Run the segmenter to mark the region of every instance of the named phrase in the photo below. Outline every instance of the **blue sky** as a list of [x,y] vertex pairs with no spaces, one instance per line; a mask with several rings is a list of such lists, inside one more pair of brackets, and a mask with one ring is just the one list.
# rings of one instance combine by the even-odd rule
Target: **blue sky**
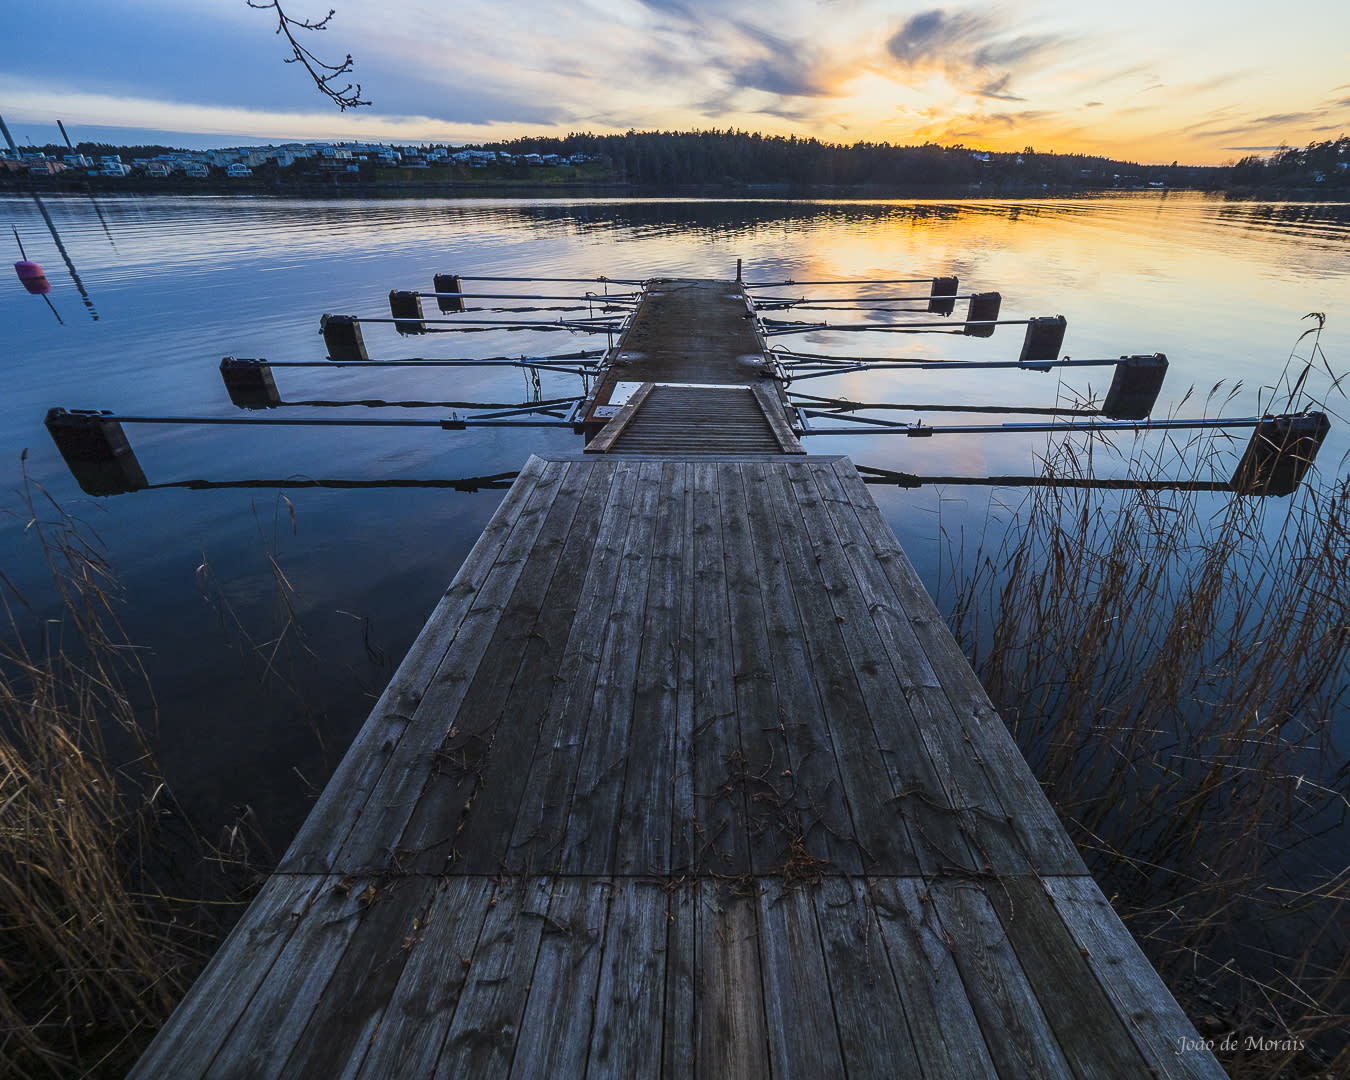
[[[1088,5],[1059,0],[941,6],[897,0],[743,0],[734,4],[697,0],[579,0],[570,4],[340,0],[329,30],[306,38],[321,58],[339,61],[350,51],[369,107],[340,112],[318,94],[274,31],[274,13],[249,9],[244,0],[7,0],[0,12],[0,111],[18,140],[57,141],[59,118],[75,138],[201,146],[311,139],[467,142],[575,130],[737,128],[839,141],[954,142],[991,149],[1077,150],[1145,161],[1221,162],[1257,149],[1336,137],[1350,130],[1350,4],[1306,0],[1289,20],[1249,1]],[[292,17],[323,17],[329,4],[285,0]]]

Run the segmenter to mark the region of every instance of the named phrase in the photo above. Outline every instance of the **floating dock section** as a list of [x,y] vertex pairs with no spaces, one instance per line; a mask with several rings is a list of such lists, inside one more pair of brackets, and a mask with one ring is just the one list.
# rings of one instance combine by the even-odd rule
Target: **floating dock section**
[[1222,1077],[1222,1072],[1093,881],[849,459],[801,454],[736,282],[675,283],[649,289],[591,403],[588,452],[530,459],[432,615],[282,862],[132,1075],[139,1077],[881,1077]]

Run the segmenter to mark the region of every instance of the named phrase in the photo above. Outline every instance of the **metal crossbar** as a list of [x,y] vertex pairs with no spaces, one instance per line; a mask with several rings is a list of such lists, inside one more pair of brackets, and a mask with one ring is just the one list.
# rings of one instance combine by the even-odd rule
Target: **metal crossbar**
[[[978,434],[1034,432],[1189,430],[1257,427],[1265,417],[1197,419],[1043,422],[1010,423],[998,425],[952,425],[930,426],[920,422],[911,424],[871,417],[860,417],[837,412],[797,408],[806,434],[854,435],[859,434],[901,434],[913,437],[926,437],[937,434]],[[808,424],[811,417],[825,417],[848,422],[854,426],[824,427]]]

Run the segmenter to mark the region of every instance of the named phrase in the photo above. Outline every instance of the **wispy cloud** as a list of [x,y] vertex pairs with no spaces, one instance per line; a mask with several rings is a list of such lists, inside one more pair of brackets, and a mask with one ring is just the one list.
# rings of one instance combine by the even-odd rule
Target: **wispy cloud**
[[961,56],[971,57],[980,50],[982,40],[994,31],[992,17],[969,12],[947,12],[935,9],[911,17],[887,40],[887,50],[901,63],[912,67],[927,66],[941,66],[953,58]]
[[972,112],[953,117],[939,128],[934,137],[940,140],[953,139],[965,139],[988,136],[991,130],[1006,133],[1036,129],[1057,119],[1058,114],[1051,110],[1021,110],[1016,112],[1001,111],[995,112]]
[[1242,81],[1251,78],[1252,74],[1251,70],[1234,70],[1215,75],[1199,81],[1188,84],[1187,89],[1192,92],[1204,92],[1225,87]]
[[1139,76],[1145,82],[1158,82],[1155,64],[1145,63],[1113,68],[1104,74],[1087,78],[1075,84],[1074,88],[1075,92],[1087,92],[1111,85],[1125,82],[1129,80],[1140,81]]
[[809,97],[826,97],[836,92],[840,66],[807,40],[783,36],[765,30],[745,20],[727,20],[728,34],[723,35],[722,42],[727,54],[717,62],[734,86],[786,96]]
[[1193,132],[1198,138],[1222,138],[1249,132],[1256,132],[1275,127],[1311,125],[1313,121],[1323,118],[1327,110],[1319,109],[1292,113],[1273,114],[1249,119],[1227,127],[1206,130],[1202,128]]
[[833,93],[832,83],[820,73],[794,63],[788,58],[767,56],[729,63],[725,69],[733,84],[738,87],[785,96],[808,97],[826,97]]
[[1314,110],[1290,113],[1271,114],[1257,118],[1252,122],[1254,126],[1265,125],[1280,125],[1294,123],[1299,123],[1320,118],[1325,115],[1325,110]]
[[977,96],[1002,100],[1019,102],[1027,100],[1025,98],[1008,92],[1008,87],[1011,81],[1011,74],[1005,74],[975,92]]
[[1014,101],[1026,100],[1010,90],[1013,79],[1035,63],[1043,63],[1069,41],[1066,37],[1013,33],[1001,16],[978,11],[933,9],[908,18],[886,41],[886,52],[906,72],[921,76],[935,71],[943,73],[955,84],[978,96]]

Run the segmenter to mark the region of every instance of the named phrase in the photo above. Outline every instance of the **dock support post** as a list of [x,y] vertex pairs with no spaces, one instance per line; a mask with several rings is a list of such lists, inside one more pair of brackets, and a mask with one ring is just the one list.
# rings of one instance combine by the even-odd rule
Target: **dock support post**
[[955,297],[958,291],[959,279],[955,276],[933,277],[930,290],[930,298],[927,309],[929,313],[949,316],[953,313],[955,305]]
[[1051,317],[1037,317],[1029,319],[1021,353],[1019,357],[1019,363],[1032,369],[1044,372],[1050,370],[1049,365],[1057,359],[1065,335],[1066,320],[1063,315]]
[[420,296],[416,292],[407,290],[392,290],[389,295],[391,314],[395,320],[395,329],[402,335],[426,333],[426,328]]
[[49,410],[45,419],[45,424],[63,458],[82,489],[89,494],[99,496],[118,494],[146,489],[148,482],[120,424],[106,413],[90,410],[67,410],[57,407]]
[[1101,409],[1104,416],[1113,419],[1136,420],[1148,417],[1158,397],[1168,366],[1167,358],[1163,353],[1148,355],[1136,355],[1123,357],[1117,362],[1112,382]]
[[320,323],[320,330],[329,353],[329,360],[336,362],[361,362],[368,361],[369,357],[364,345],[358,318],[356,316],[323,314]]
[[993,335],[995,328],[994,324],[998,319],[1001,306],[1001,294],[996,292],[972,294],[970,298],[967,321],[962,331],[968,336],[989,337]]
[[249,409],[266,409],[281,405],[281,399],[269,366],[263,360],[226,357],[220,363],[220,371],[232,403],[239,407]]
[[1300,415],[1270,416],[1263,419],[1256,429],[1233,475],[1231,483],[1235,490],[1245,494],[1282,496],[1291,494],[1312,464],[1330,427],[1326,413],[1311,412]]
[[[463,292],[462,280],[457,274],[434,274],[433,283],[433,291],[438,294],[459,294]],[[437,295],[437,303],[439,310],[443,313],[461,313],[466,310],[462,296]]]

